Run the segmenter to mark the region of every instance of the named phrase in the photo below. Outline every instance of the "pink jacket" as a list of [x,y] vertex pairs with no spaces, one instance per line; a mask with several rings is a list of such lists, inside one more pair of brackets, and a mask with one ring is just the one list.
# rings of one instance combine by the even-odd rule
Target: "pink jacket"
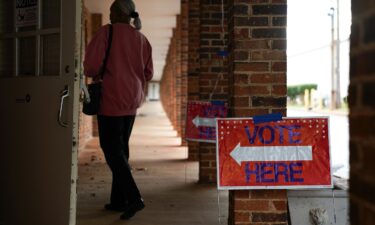
[[[101,107],[99,113],[100,115],[113,116],[135,115],[137,109],[141,104],[144,98],[144,91],[147,81],[151,80],[153,75],[152,49],[150,43],[144,35],[128,24],[120,23],[113,24],[113,32],[112,45],[107,63],[106,70],[103,77]],[[105,25],[99,29],[89,44],[86,50],[84,64],[84,72],[86,76],[97,79],[104,56],[107,47],[109,31],[109,25]]]

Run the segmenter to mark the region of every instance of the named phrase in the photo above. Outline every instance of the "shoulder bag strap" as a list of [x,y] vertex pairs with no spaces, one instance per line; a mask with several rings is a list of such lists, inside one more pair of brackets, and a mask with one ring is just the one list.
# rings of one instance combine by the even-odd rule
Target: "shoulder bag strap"
[[109,24],[109,29],[108,44],[105,54],[104,61],[103,59],[103,64],[101,72],[101,78],[102,80],[105,72],[108,59],[112,43],[113,29],[113,28],[112,24]]

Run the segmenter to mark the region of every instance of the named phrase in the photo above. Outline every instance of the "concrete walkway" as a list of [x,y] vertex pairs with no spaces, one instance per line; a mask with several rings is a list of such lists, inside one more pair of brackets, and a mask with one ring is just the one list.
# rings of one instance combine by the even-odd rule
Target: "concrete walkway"
[[148,102],[140,109],[134,127],[131,142],[130,164],[133,168],[133,174],[142,194],[147,207],[129,221],[119,220],[120,213],[114,213],[103,210],[104,203],[108,203],[111,183],[111,174],[104,160],[97,138],[90,141],[85,148],[80,151],[79,158],[78,209],[77,214],[77,225],[115,225],[119,224],[140,225],[212,225],[227,224],[228,204],[227,192],[218,192],[215,185],[208,185],[198,184],[198,162],[187,162],[187,147],[180,147],[181,141],[173,130],[159,102]]

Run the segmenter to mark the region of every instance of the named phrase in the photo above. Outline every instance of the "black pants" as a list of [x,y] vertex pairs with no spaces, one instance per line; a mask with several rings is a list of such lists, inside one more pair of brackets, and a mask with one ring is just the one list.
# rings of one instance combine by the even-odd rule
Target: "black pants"
[[129,155],[129,140],[132,130],[135,118],[135,116],[125,116],[115,117],[98,115],[98,122],[100,145],[104,153],[107,162],[112,172],[112,182],[111,199],[110,197],[111,204],[118,206],[123,206],[128,203],[131,203],[140,199],[141,196],[133,177],[128,163]]

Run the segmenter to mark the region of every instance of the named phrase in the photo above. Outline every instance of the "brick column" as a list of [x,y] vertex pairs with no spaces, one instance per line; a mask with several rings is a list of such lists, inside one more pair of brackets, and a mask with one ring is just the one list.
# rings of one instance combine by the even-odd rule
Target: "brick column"
[[[189,23],[188,30],[188,37],[189,35],[188,42],[189,47],[188,50],[188,78],[187,76],[188,82],[188,100],[199,100],[199,84],[200,64],[199,57],[200,35],[200,0],[188,0],[188,10],[189,14],[188,23]],[[188,142],[188,160],[199,160],[199,142]]]
[[186,116],[188,96],[188,82],[187,78],[188,74],[188,49],[189,51],[188,42],[188,32],[189,20],[188,22],[189,16],[189,5],[188,0],[181,0],[181,19],[180,26],[181,32],[180,36],[181,40],[181,52],[180,50],[181,58],[181,95],[181,114],[180,121],[182,142],[181,142],[183,146],[187,146],[187,142],[185,139]]
[[181,26],[182,22],[181,19],[181,15],[177,15],[176,20],[176,27],[174,36],[176,48],[175,55],[176,62],[175,60],[175,89],[176,93],[175,114],[175,128],[179,137],[181,137],[182,132],[181,128],[182,112],[182,104],[181,106],[182,100],[182,96],[181,89],[182,91],[182,86],[181,79],[182,81],[181,58],[181,30],[182,32]]
[[[167,117],[171,120],[170,105],[171,85],[170,84],[171,74],[170,76],[171,70],[171,64],[167,63],[166,63],[164,69],[163,67],[163,72],[162,77],[160,83],[160,99],[165,112],[166,112]],[[166,56],[166,62],[169,62],[172,58],[171,50],[172,46],[172,44],[170,44],[167,55]]]
[[173,30],[173,35],[170,43],[169,50],[163,75],[161,85],[161,97],[164,108],[178,136],[181,137],[182,145],[186,145],[185,136],[185,122],[187,99],[187,71],[188,49],[188,9],[187,0],[181,0],[181,15],[176,15],[176,26]]
[[170,103],[170,107],[171,121],[173,126],[176,131],[177,129],[177,104],[176,93],[177,95],[176,86],[176,79],[177,73],[176,75],[177,65],[177,42],[176,38],[177,34],[177,28],[173,28],[173,36],[171,42],[171,59],[169,62],[171,63],[170,67],[171,71],[170,76],[171,76],[170,80],[171,84],[170,83],[171,87]]
[[[206,101],[213,100],[219,100],[226,101],[228,97],[227,62],[223,57],[218,56],[218,51],[226,49],[226,26],[227,22],[225,17],[226,13],[224,11],[224,20],[222,23],[222,8],[226,10],[227,6],[222,7],[222,1],[207,1],[201,0],[200,5],[200,65],[199,86],[200,100]],[[200,143],[199,158],[200,165],[199,168],[199,182],[210,183],[216,182],[216,144]]]
[[[286,23],[287,9],[286,0],[271,0],[253,1],[229,0],[229,37],[230,55],[229,60],[230,110],[230,117],[247,117],[262,114],[281,112],[286,116]],[[264,190],[248,191],[230,191],[229,200],[229,225],[250,224],[287,225],[287,204],[286,191],[280,190]]]
[[[92,138],[92,133],[93,127],[92,129],[93,124],[92,120],[93,120],[92,116],[87,116],[82,113],[82,104],[80,105],[79,126],[79,149],[82,149],[85,145],[88,140]],[[92,15],[85,6],[83,7],[84,23],[82,27],[83,36],[82,41],[84,42],[83,45],[82,57],[84,57],[84,50],[89,41],[91,40],[92,36]]]
[[349,99],[350,115],[349,113],[350,135],[350,216],[351,224],[370,225],[375,224],[375,178],[374,174],[375,168],[373,161],[375,157],[375,84],[375,34],[374,30],[375,16],[375,5],[373,1],[361,0],[352,1],[352,28],[350,48],[350,76]]
[[[82,107],[82,103],[80,106],[79,130],[79,149],[81,149],[85,146],[86,142],[94,136],[94,137],[98,136],[97,120],[96,117],[91,116],[87,116],[83,114],[81,109]],[[86,7],[83,8],[84,18],[83,31],[84,35],[82,41],[84,41],[84,47],[86,47],[99,28],[102,26],[102,14],[94,13],[90,13]],[[86,78],[85,83],[87,84],[91,82],[92,79]]]

